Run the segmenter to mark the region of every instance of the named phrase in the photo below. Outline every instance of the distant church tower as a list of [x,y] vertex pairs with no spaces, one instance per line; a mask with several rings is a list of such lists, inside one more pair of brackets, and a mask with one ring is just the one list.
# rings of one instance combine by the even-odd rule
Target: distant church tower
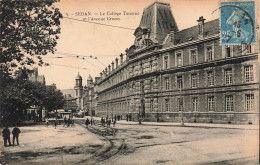
[[79,74],[79,72],[75,79],[75,81],[76,83],[74,88],[76,93],[76,103],[78,107],[77,110],[83,110],[83,89],[82,82],[82,78]]
[[92,87],[93,83],[93,78],[89,75],[88,79],[87,80],[87,87]]

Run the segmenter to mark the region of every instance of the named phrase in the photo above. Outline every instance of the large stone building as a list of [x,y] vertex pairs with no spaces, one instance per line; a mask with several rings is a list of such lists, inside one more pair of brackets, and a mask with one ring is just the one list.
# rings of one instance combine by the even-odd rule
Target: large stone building
[[[206,22],[202,16],[197,20],[198,24],[192,27],[180,31],[175,21],[168,3],[155,2],[144,9],[143,15],[139,26],[134,33],[136,38],[133,45],[126,51],[126,56],[123,61],[123,54],[120,55],[120,65],[117,58],[105,70],[100,73],[101,79],[97,82],[98,88],[98,97],[97,110],[96,114],[99,116],[107,116],[111,118],[116,114],[124,115],[131,114],[136,121],[140,116],[144,120],[151,121],[169,121],[180,122],[182,118],[186,122],[232,123],[251,123],[255,124],[258,122],[259,108],[259,84],[258,45],[247,45],[225,46],[220,46],[219,25],[219,19]],[[257,34],[260,31],[257,25]]]

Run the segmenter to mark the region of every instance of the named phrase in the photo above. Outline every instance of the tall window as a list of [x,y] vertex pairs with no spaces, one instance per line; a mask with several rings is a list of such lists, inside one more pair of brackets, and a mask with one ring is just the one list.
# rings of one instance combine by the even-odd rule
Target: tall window
[[214,84],[214,76],[213,71],[208,71],[207,74],[207,85],[209,86],[213,86]]
[[153,89],[153,80],[150,80],[150,91],[154,90]]
[[169,99],[165,99],[165,110],[166,112],[170,111],[170,104]]
[[179,111],[183,111],[183,98],[178,98],[178,109]]
[[208,96],[208,111],[215,111],[215,105],[214,96],[210,96],[209,98]]
[[226,57],[231,57],[231,50],[230,46],[227,46],[225,47],[226,51]]
[[168,69],[169,67],[169,56],[164,56],[164,69]]
[[181,53],[177,53],[176,57],[177,61],[177,66],[182,66],[182,54]]
[[213,57],[212,46],[207,46],[206,49],[207,61],[212,61],[213,59]]
[[199,111],[198,110],[198,97],[193,97],[192,100],[192,110],[195,112]]
[[198,63],[196,50],[192,50],[190,51],[191,57],[191,64],[195,64]]
[[[140,63],[140,71],[142,75],[143,73],[143,63]],[[121,79],[122,81],[122,78]]]
[[196,88],[198,85],[198,78],[197,74],[192,74],[191,77],[191,86],[192,88]]
[[183,82],[181,74],[180,76],[177,76],[177,87],[178,89],[182,89],[183,87]]
[[245,97],[246,111],[254,111],[254,94],[246,94]]
[[170,86],[170,84],[169,77],[165,77],[165,89],[168,90],[169,90]]
[[244,67],[245,73],[245,81],[248,82],[254,81],[253,69],[253,65],[248,65],[250,66],[246,66]]
[[232,84],[232,70],[233,69],[229,68],[224,70],[225,78],[225,84]]
[[150,61],[149,63],[150,71],[154,70],[153,69],[153,61]]
[[144,83],[143,82],[144,81],[140,82],[141,90],[142,95],[144,92]]
[[154,110],[154,101],[152,99],[150,102],[150,111],[153,112]]
[[228,95],[227,97],[226,95],[226,110],[227,112],[232,111],[233,111],[234,107],[233,102],[233,96],[232,95]]

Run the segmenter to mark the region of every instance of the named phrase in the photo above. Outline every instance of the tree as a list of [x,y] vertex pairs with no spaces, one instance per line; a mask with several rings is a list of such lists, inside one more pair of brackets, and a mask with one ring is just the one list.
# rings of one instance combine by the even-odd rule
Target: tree
[[4,123],[8,124],[9,123],[14,123],[21,120],[23,115],[23,110],[27,109],[28,108],[34,103],[34,98],[35,100],[33,93],[34,83],[30,82],[20,77],[16,79],[10,79],[8,84],[4,90],[2,91],[3,99],[1,110],[2,110]]
[[61,91],[56,89],[56,85],[48,85],[50,86],[46,86],[46,90],[44,99],[43,100],[43,104],[45,108],[49,111],[55,110],[58,109],[63,108],[63,106],[65,103],[65,101],[63,95]]
[[57,41],[59,38],[58,34],[60,33],[60,19],[63,17],[59,10],[53,4],[59,0],[46,0],[48,1],[40,0],[9,0],[7,1],[0,1],[0,8],[1,6],[0,15],[1,34],[0,51],[1,52],[0,59],[0,122],[2,119],[2,109],[5,107],[3,97],[7,94],[8,90],[13,90],[9,83],[10,74],[13,70],[23,66],[25,67],[30,66],[36,63],[41,66],[44,62],[41,57],[41,55],[45,55],[49,53],[54,53],[56,50]]
[[2,72],[6,72],[12,70],[12,68],[19,66],[26,66],[38,63],[38,65],[43,65],[44,63],[40,55],[45,55],[48,53],[54,53],[57,43],[58,35],[60,32],[60,19],[62,18],[62,14],[60,13],[59,9],[54,7],[53,3],[57,2],[59,0],[49,0],[45,1],[41,0],[25,0],[21,1],[15,0],[11,0],[7,1],[0,1],[1,7],[0,17],[1,19],[1,46],[0,44],[2,54],[0,62],[4,64],[0,67]]
[[22,72],[18,77],[14,79],[10,79],[9,83],[3,91],[3,104],[2,102],[3,119],[4,123],[8,124],[15,123],[22,120],[24,115],[23,111],[27,109],[31,106],[37,106],[39,109],[39,118],[42,119],[42,110],[44,106],[48,111],[56,110],[56,109],[63,108],[65,101],[62,92],[59,90],[57,90],[55,85],[51,85],[47,86],[38,82],[32,82],[27,79],[26,73]]

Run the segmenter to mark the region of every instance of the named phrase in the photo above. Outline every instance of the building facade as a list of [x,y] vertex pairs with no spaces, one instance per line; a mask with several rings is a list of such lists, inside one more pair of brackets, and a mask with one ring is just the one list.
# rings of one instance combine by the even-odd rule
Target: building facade
[[[131,114],[134,120],[141,118],[146,121],[165,121],[180,122],[182,119],[187,122],[227,123],[252,124],[258,123],[259,107],[259,70],[258,57],[259,45],[243,45],[221,46],[219,32],[219,19],[206,22],[202,16],[197,20],[198,24],[190,28],[179,31],[178,27],[172,14],[169,3],[155,2],[144,9],[140,25],[134,32],[136,38],[133,45],[127,49],[125,55],[121,54],[119,59],[115,59],[105,70],[100,73],[100,79],[97,83],[98,91],[98,95],[96,115],[101,116],[107,116],[111,118],[116,114],[122,115]],[[257,33],[259,35],[259,26],[256,27]]]
[[86,112],[85,114],[88,115],[92,116],[95,115],[95,111],[96,111],[98,95],[97,94],[97,86],[96,82],[98,82],[100,78],[99,77],[95,77],[95,83],[92,78],[90,74],[88,78],[87,77],[87,82],[85,86],[83,87],[82,81],[82,77],[78,74],[75,79],[75,84],[74,91],[75,97],[71,99],[75,100],[76,108],[77,111],[82,110]]

